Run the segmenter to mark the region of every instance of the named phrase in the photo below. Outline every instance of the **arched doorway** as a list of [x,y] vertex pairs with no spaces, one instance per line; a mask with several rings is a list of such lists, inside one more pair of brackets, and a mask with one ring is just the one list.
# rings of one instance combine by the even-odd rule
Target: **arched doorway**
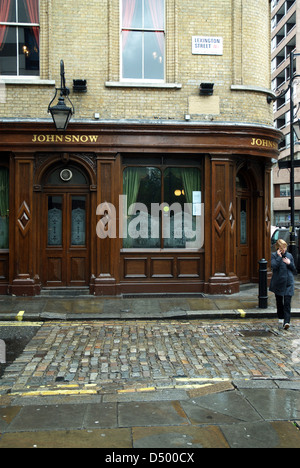
[[40,278],[43,287],[49,288],[84,287],[88,286],[90,275],[90,239],[88,227],[90,223],[90,208],[89,177],[83,168],[74,162],[69,162],[68,164],[58,163],[48,169],[43,178],[41,209],[42,210],[40,236],[41,253]]
[[252,194],[250,182],[248,175],[242,170],[238,172],[236,179],[236,201],[237,223],[236,248],[237,262],[236,260],[237,270],[237,275],[241,283],[247,283],[251,281],[251,273],[252,269],[251,265],[252,255],[252,228],[251,223],[253,206],[252,201]]

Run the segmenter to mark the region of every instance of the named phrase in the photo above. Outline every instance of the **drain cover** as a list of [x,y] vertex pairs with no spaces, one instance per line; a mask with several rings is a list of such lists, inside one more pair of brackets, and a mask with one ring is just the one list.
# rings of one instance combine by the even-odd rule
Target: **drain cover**
[[242,336],[247,337],[271,337],[269,336],[273,333],[269,330],[262,329],[259,329],[255,330],[245,330],[240,332]]

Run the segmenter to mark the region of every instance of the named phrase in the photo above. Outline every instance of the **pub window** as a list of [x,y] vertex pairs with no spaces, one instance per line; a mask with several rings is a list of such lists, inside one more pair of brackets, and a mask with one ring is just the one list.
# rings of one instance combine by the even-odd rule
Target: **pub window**
[[165,66],[165,0],[122,0],[122,13],[121,17],[122,25],[121,35],[122,79],[127,80],[132,80],[163,81],[165,74],[164,70]]
[[9,249],[9,170],[4,167],[0,167],[0,249]]
[[32,76],[39,75],[39,0],[1,0],[0,5],[0,74],[14,76]]
[[127,205],[124,212],[125,221],[123,225],[123,248],[155,248],[166,249],[197,248],[197,238],[196,234],[197,222],[201,213],[201,172],[199,168],[193,167],[156,167],[152,166],[138,167],[125,167],[123,174],[123,193],[126,197]]

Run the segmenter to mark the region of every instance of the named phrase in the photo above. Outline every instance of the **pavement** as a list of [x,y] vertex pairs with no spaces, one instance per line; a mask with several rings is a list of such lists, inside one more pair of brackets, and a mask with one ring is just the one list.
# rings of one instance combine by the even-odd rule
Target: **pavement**
[[[276,317],[275,295],[269,292],[266,309],[259,308],[259,289],[257,283],[248,285],[242,285],[239,293],[231,295],[204,295],[188,294],[151,296],[136,295],[121,297],[75,295],[76,291],[68,290],[68,297],[63,289],[61,296],[49,291],[45,291],[43,296],[29,297],[0,296],[0,321],[20,320],[27,321],[68,320],[114,320],[119,319],[123,320],[152,319],[188,319],[203,318],[212,319],[237,318],[246,316],[249,318]],[[292,304],[292,317],[300,316],[300,274],[296,278],[296,289]]]
[[0,330],[19,327],[30,336],[27,346],[6,369],[0,380],[0,448],[75,448],[105,448],[101,453],[104,461],[128,463],[132,465],[165,461],[168,453],[182,462],[200,462],[199,448],[300,448],[300,330],[299,281],[297,281],[292,311],[292,326],[288,332],[278,328],[274,298],[270,293],[267,309],[258,309],[258,291],[255,285],[244,287],[239,294],[228,296],[138,298],[50,297],[28,298],[0,297]]

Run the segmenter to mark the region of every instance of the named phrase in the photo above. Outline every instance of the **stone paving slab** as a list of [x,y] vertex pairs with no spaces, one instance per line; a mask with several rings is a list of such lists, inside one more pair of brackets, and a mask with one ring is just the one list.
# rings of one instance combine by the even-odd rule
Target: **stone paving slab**
[[180,427],[172,426],[172,428],[161,427],[133,428],[132,434],[133,436],[133,447],[139,449],[156,449],[167,448],[178,449],[178,448],[187,450],[201,448],[229,448],[229,445],[222,432],[218,427],[214,426],[198,427],[194,426],[186,427]]
[[300,418],[300,396],[298,391],[281,389],[241,389],[242,394],[265,420],[272,420],[276,413],[276,419],[281,420],[296,420]]
[[262,420],[262,418],[253,406],[245,399],[241,393],[234,392],[228,391],[230,392],[223,392],[216,394],[212,394],[194,398],[192,398],[191,402],[183,402],[182,404],[187,415],[191,417],[194,423],[200,424],[204,423],[202,410],[205,409],[210,411],[212,416],[214,412],[216,420],[221,415],[232,419],[232,423],[240,421],[248,421],[250,422]]
[[119,428],[115,429],[80,430],[56,431],[24,432],[21,433],[6,433],[0,437],[0,448],[98,448],[123,449],[132,448],[132,436],[130,428]]
[[262,421],[263,422],[241,423],[233,425],[220,426],[220,428],[231,448],[300,448],[299,430],[289,421],[281,422],[275,421],[270,423]]
[[161,401],[159,402],[137,402],[119,403],[118,407],[119,409],[119,423],[120,427],[151,426],[169,426],[188,425],[189,423],[180,403],[175,401]]

